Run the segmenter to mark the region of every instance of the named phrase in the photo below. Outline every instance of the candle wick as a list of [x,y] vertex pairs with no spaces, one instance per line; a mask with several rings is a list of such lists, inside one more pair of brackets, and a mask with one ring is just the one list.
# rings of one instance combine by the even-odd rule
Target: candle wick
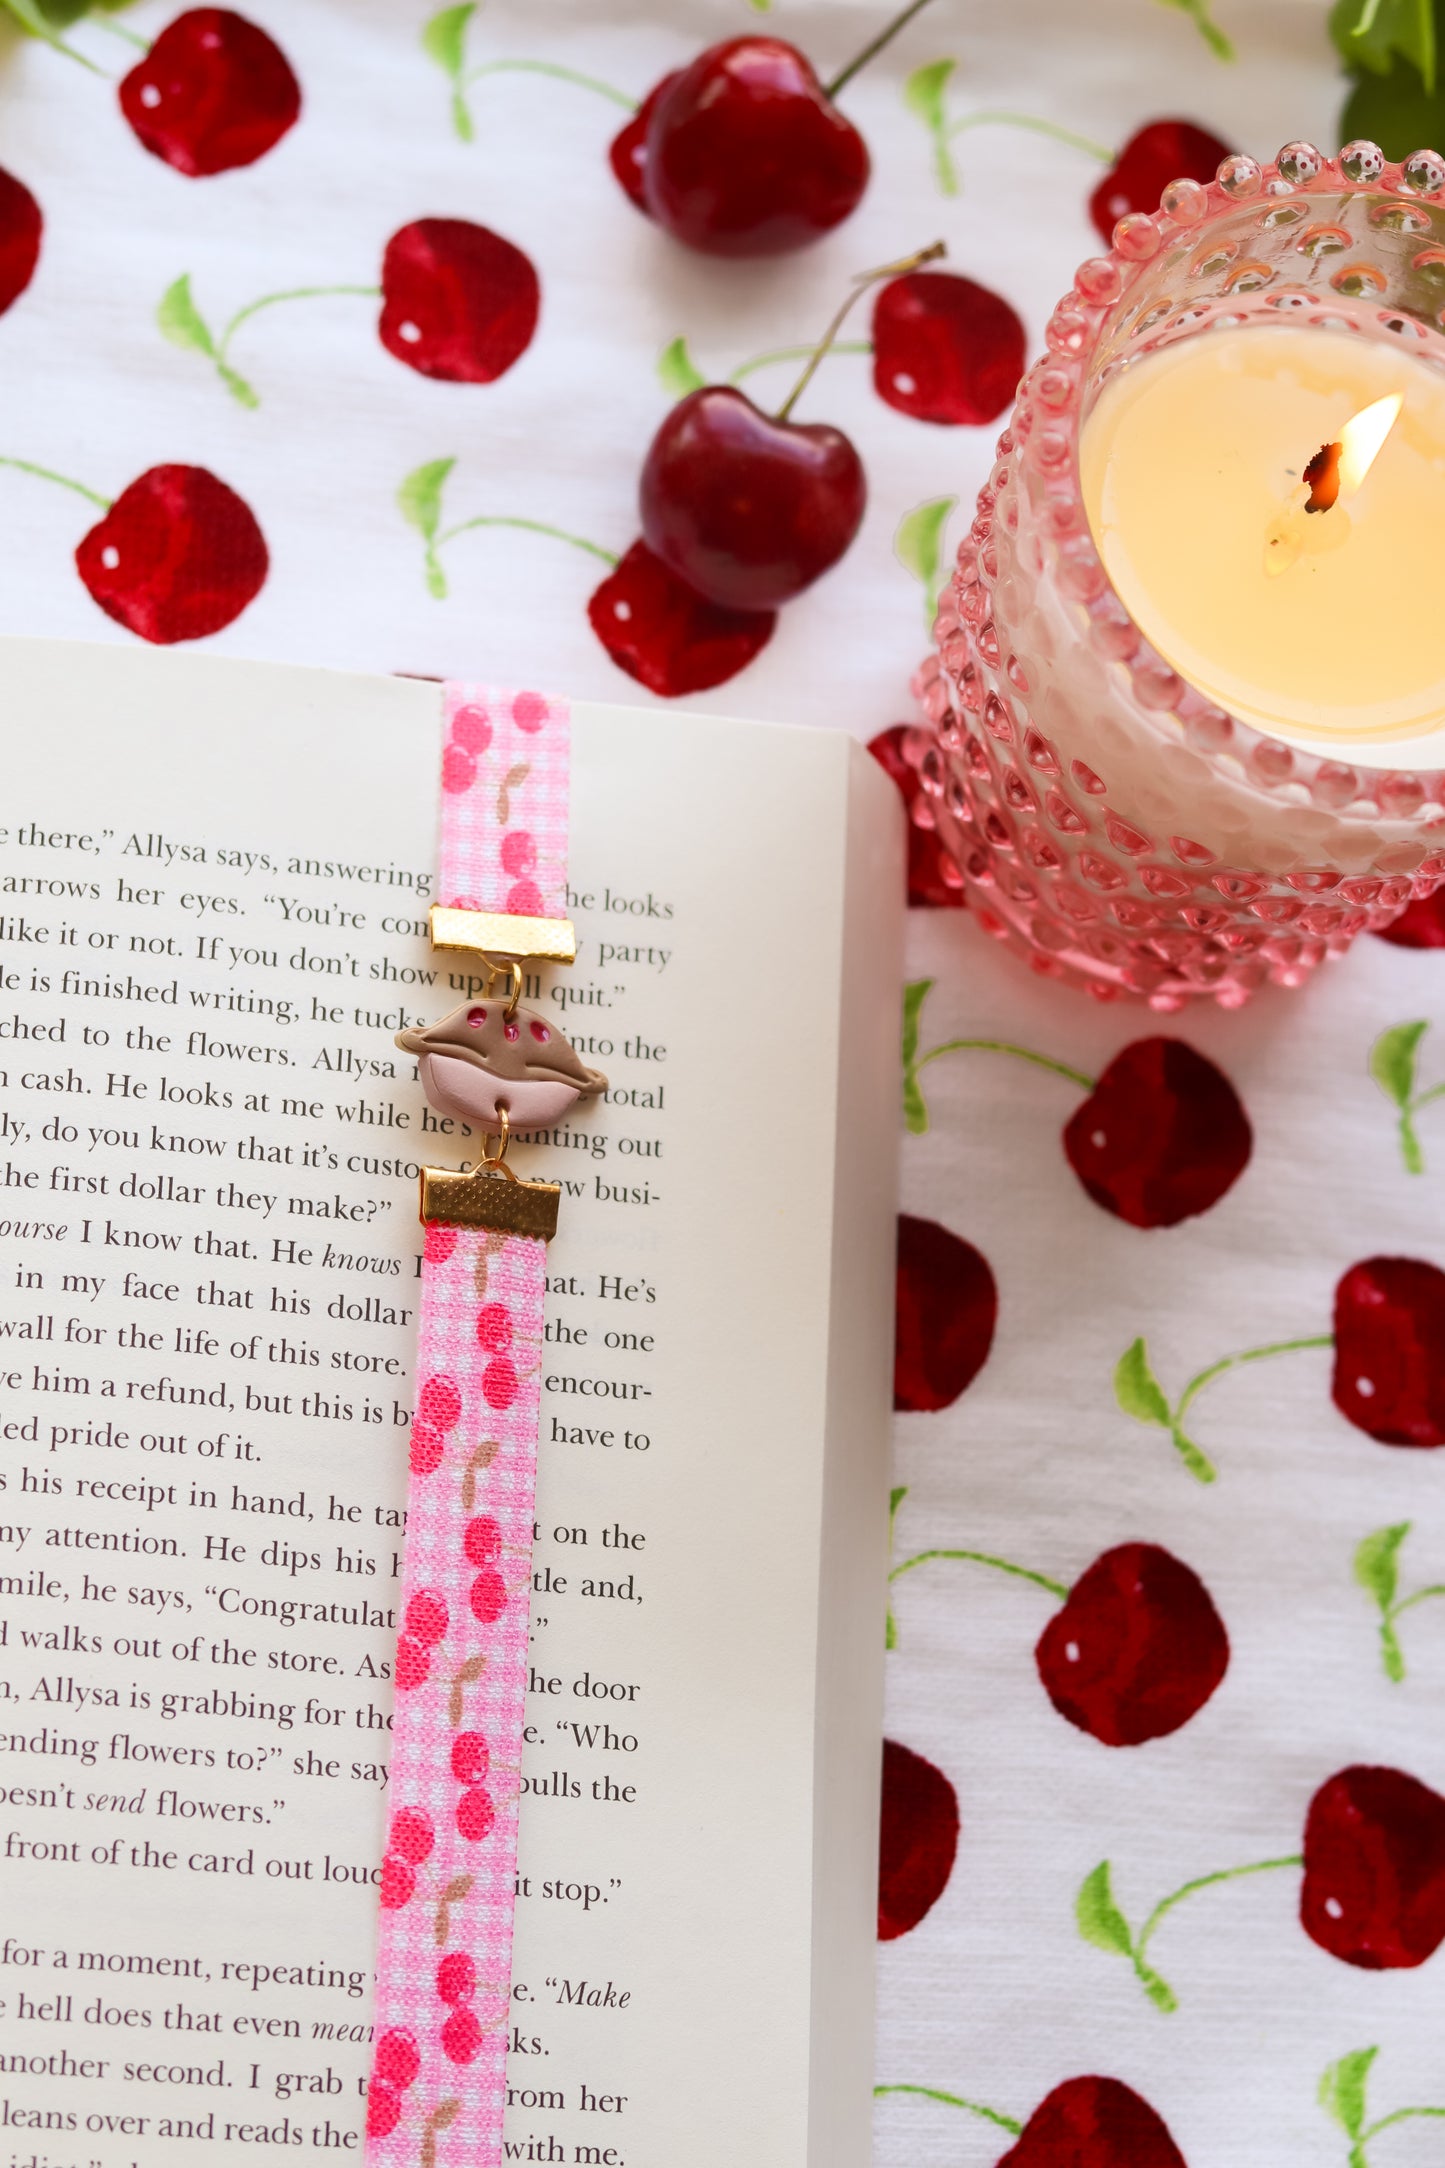
[[1342,442],[1325,443],[1312,457],[1303,470],[1303,480],[1309,487],[1309,494],[1303,508],[1307,515],[1329,511],[1337,503],[1341,489],[1340,463],[1343,451]]

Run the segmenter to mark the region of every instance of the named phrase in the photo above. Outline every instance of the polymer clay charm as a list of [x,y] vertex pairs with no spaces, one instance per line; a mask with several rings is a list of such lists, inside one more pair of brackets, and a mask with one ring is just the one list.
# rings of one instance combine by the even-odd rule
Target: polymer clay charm
[[432,1025],[395,1034],[397,1048],[418,1058],[420,1078],[427,1100],[437,1112],[463,1121],[488,1133],[498,1130],[500,1110],[505,1109],[515,1133],[554,1123],[580,1099],[605,1091],[607,1077],[585,1065],[557,1026],[503,999],[466,1002]]

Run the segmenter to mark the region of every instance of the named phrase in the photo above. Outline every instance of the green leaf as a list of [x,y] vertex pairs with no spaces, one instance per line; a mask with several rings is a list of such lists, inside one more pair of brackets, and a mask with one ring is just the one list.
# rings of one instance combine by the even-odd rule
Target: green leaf
[[0,4],[26,33],[43,40],[95,72],[100,72],[92,61],[64,41],[59,34],[61,29],[81,19],[88,10],[85,6],[73,11],[65,5],[53,6],[45,0],[0,0]]
[[459,82],[465,66],[465,42],[470,21],[477,11],[476,0],[466,0],[466,4],[449,6],[431,17],[422,30],[421,41],[424,50],[455,84]]
[[1078,1892],[1075,1907],[1076,1922],[1082,1938],[1104,1951],[1129,1957],[1133,1956],[1133,1939],[1126,1920],[1115,1903],[1112,1892],[1110,1864],[1106,1859],[1086,1877]]
[[1113,1381],[1117,1402],[1121,1410],[1140,1422],[1173,1428],[1169,1403],[1149,1365],[1146,1341],[1141,1335],[1126,1350],[1116,1365]]
[[889,1511],[891,1524],[901,1504],[908,1494],[908,1486],[898,1486],[890,1490],[890,1502]]
[[1429,1027],[1428,1021],[1420,1020],[1400,1025],[1386,1031],[1375,1040],[1369,1056],[1369,1071],[1373,1078],[1400,1109],[1407,1108],[1414,1094],[1416,1071],[1416,1048]]
[[397,490],[397,503],[403,517],[419,531],[429,544],[434,538],[439,524],[443,492],[447,481],[457,462],[455,456],[425,463],[407,476]]
[[1354,1553],[1354,1576],[1358,1585],[1373,1598],[1382,1612],[1388,1611],[1394,1601],[1398,1587],[1398,1552],[1413,1524],[1407,1521],[1379,1529],[1362,1540]]
[[935,982],[932,977],[908,983],[903,990],[902,1058],[905,1068],[911,1071],[916,1063],[923,1003]]
[[903,85],[903,97],[906,105],[932,130],[941,131],[946,123],[945,103],[948,84],[957,66],[955,59],[947,58],[920,66],[907,77]]
[[216,350],[212,334],[193,300],[189,274],[182,274],[164,293],[156,309],[156,323],[164,337],[177,347],[198,352],[215,359]]
[[1434,90],[1436,78],[1436,28],[1432,0],[1337,0],[1329,21],[1330,36],[1351,71],[1388,75],[1398,57],[1417,71],[1427,92]]
[[680,399],[703,387],[707,381],[692,361],[685,338],[679,335],[664,349],[657,362],[657,376],[663,390],[674,399]]
[[1320,2103],[1353,2141],[1361,2135],[1365,2117],[1367,2084],[1371,2068],[1379,2052],[1378,2046],[1345,2055],[1326,2070],[1319,2089]]
[[958,500],[955,495],[924,502],[909,511],[900,522],[894,537],[894,553],[903,567],[922,583],[931,613],[936,604],[939,585],[944,531]]
[[1387,76],[1362,74],[1345,104],[1338,127],[1340,142],[1361,137],[1379,143],[1388,159],[1403,160],[1419,147],[1445,139],[1445,99],[1438,84],[1433,92],[1427,89],[1417,69],[1398,59]]
[[1215,56],[1222,61],[1233,61],[1236,57],[1235,49],[1231,41],[1212,19],[1207,0],[1160,0],[1160,4],[1173,7],[1190,18]]

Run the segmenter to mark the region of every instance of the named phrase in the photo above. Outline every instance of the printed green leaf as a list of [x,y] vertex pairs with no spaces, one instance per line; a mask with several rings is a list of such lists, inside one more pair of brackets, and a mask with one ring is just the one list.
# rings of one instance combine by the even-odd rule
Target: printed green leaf
[[212,335],[193,300],[189,274],[182,274],[164,293],[156,309],[156,323],[163,336],[174,345],[215,358],[216,350]]
[[958,500],[955,495],[924,502],[909,511],[900,522],[894,537],[894,553],[903,567],[922,583],[930,620],[936,608],[944,531]]
[[945,125],[945,102],[948,84],[958,64],[953,58],[947,58],[920,66],[907,77],[903,85],[903,97],[906,104],[931,130],[940,131]]
[[657,362],[657,376],[663,390],[676,400],[704,387],[707,381],[692,360],[684,337],[678,336],[664,349]]
[[1114,1374],[1114,1386],[1117,1402],[1121,1410],[1140,1422],[1172,1428],[1170,1405],[1149,1365],[1146,1340],[1141,1335],[1126,1350],[1117,1363]]
[[1379,2052],[1378,2046],[1345,2055],[1326,2070],[1319,2089],[1320,2103],[1333,2117],[1350,2139],[1358,2139],[1362,2131],[1365,2117],[1367,2084],[1371,2068]]
[[421,43],[426,52],[455,84],[459,82],[465,66],[465,43],[470,20],[477,11],[476,0],[466,0],[466,4],[446,7],[429,19],[421,32]]
[[920,1031],[922,1005],[935,982],[931,977],[909,983],[905,986],[903,1005],[902,1057],[905,1068],[911,1071],[916,1063]]
[[49,0],[0,0],[0,4],[24,31],[48,43],[95,72],[100,72],[92,61],[64,41],[59,32],[79,20],[89,11],[85,5],[75,9],[63,4],[55,5]]
[[1231,41],[1212,19],[1207,0],[1160,0],[1160,4],[1172,7],[1188,16],[1195,24],[1201,36],[1217,58],[1223,61],[1233,61],[1236,57],[1235,49]]
[[1337,0],[1329,19],[1330,35],[1351,72],[1389,75],[1398,57],[1416,70],[1428,92],[1435,88],[1437,56],[1436,29],[1432,0]]
[[1413,1524],[1407,1521],[1379,1529],[1361,1540],[1354,1555],[1354,1574],[1358,1585],[1373,1598],[1382,1612],[1387,1612],[1393,1604],[1398,1588],[1398,1553]]
[[1395,1027],[1381,1034],[1372,1045],[1369,1060],[1370,1075],[1401,1110],[1409,1106],[1415,1087],[1417,1046],[1429,1027],[1428,1020],[1419,1020]]
[[397,490],[397,503],[403,517],[419,531],[428,543],[434,540],[440,520],[443,491],[456,462],[455,456],[425,463],[407,476]]
[[890,1525],[908,1492],[908,1486],[897,1486],[890,1491]]
[[1115,1902],[1112,1893],[1110,1864],[1106,1859],[1086,1877],[1078,1892],[1075,1908],[1077,1926],[1082,1938],[1104,1951],[1129,1957],[1133,1957],[1133,1939],[1127,1922]]

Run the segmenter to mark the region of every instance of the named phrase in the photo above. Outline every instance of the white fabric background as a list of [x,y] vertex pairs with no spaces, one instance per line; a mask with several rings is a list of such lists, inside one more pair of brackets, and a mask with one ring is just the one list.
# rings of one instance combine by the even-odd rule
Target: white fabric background
[[[1052,1712],[1031,1665],[1048,1598],[967,1566],[924,1568],[899,1586],[900,1649],[890,1660],[890,1733],[947,1770],[961,1796],[965,1834],[950,1887],[918,1930],[882,1950],[879,2078],[957,2089],[1022,2117],[1063,2077],[1095,2069],[1130,2081],[1164,2114],[1191,2168],[1344,2168],[1348,2147],[1313,2098],[1328,2060],[1380,2042],[1371,2112],[1445,2097],[1445,1955],[1418,1972],[1371,1977],[1325,1958],[1297,1928],[1295,1875],[1212,1891],[1171,1918],[1154,1949],[1184,2004],[1172,2019],[1149,2007],[1126,1965],[1080,1943],[1070,1917],[1077,1882],[1107,1852],[1133,1918],[1191,1874],[1298,1847],[1300,1807],[1320,1778],[1353,1759],[1390,1761],[1445,1789],[1445,1614],[1411,1614],[1408,1682],[1389,1687],[1349,1557],[1368,1529],[1412,1517],[1411,1581],[1445,1574],[1445,1456],[1393,1453],[1349,1430],[1327,1400],[1327,1356],[1302,1354],[1221,1382],[1198,1407],[1223,1475],[1208,1494],[1185,1477],[1165,1440],[1117,1414],[1111,1362],[1143,1330],[1167,1383],[1258,1340],[1327,1329],[1331,1287],[1346,1263],[1380,1250],[1439,1257],[1445,1116],[1416,1181],[1401,1172],[1390,1110],[1363,1069],[1376,1031],[1431,1010],[1444,959],[1368,944],[1306,995],[1176,1025],[1233,1075],[1256,1127],[1254,1162],[1219,1208],[1176,1231],[1142,1235],[1089,1203],[1058,1150],[1071,1088],[1013,1063],[965,1055],[927,1071],[934,1129],[905,1145],[905,1203],[975,1241],[1000,1279],[1002,1316],[991,1362],[952,1411],[899,1421],[900,1552],[948,1542],[1001,1551],[1067,1581],[1109,1543],[1145,1535],[1191,1561],[1217,1597],[1235,1647],[1226,1686],[1184,1732],[1131,1754],[1099,1748]],[[601,653],[584,615],[599,566],[544,539],[476,532],[449,551],[450,600],[426,594],[418,539],[394,510],[395,485],[422,460],[457,454],[446,517],[496,511],[552,521],[621,552],[634,537],[637,465],[665,406],[653,362],[676,333],[716,370],[821,328],[850,274],[943,233],[954,267],[1007,294],[1037,338],[1076,261],[1098,247],[1084,207],[1098,170],[1072,149],[996,129],[961,140],[962,197],[936,195],[927,137],[898,94],[908,69],[953,53],[956,107],[1019,106],[1114,142],[1157,113],[1185,114],[1261,156],[1290,135],[1329,137],[1340,94],[1318,0],[1222,0],[1241,64],[1212,62],[1183,15],[1137,0],[1010,0],[987,11],[940,0],[846,96],[876,159],[861,211],[818,249],[770,264],[728,265],[684,254],[628,209],[603,162],[616,109],[549,80],[510,75],[477,86],[473,146],[451,134],[445,81],[417,46],[426,0],[248,0],[302,77],[304,121],[254,169],[193,184],[138,151],[105,86],[49,51],[0,39],[0,162],[34,187],[49,221],[37,282],[0,325],[0,450],[73,474],[107,495],[165,459],[211,466],[257,510],[273,554],[269,583],[216,651],[365,668],[544,682],[580,697],[647,700]],[[871,474],[868,522],[844,566],[794,606],[748,675],[697,700],[710,710],[841,724],[866,736],[907,713],[906,681],[923,639],[921,596],[890,551],[899,515],[923,498],[976,490],[997,432],[925,428],[881,405],[860,359],[825,368],[804,411],[852,432]],[[425,213],[486,221],[528,250],[544,280],[542,330],[520,365],[488,389],[425,382],[382,352],[368,302],[338,298],[263,315],[235,349],[265,404],[243,412],[200,360],[163,344],[152,322],[158,296],[184,270],[212,322],[282,286],[372,280],[388,233]],[[735,0],[492,0],[472,32],[475,57],[550,56],[639,92],[702,44],[764,22],[836,67],[887,12],[871,0],[785,0],[765,19]],[[1019,1038],[1092,1071],[1151,1022],[1037,988],[957,915],[915,914],[913,972],[936,974],[926,1042],[965,1031]],[[0,468],[0,630],[124,639],[84,594],[69,557],[89,518],[79,500]],[[889,2100],[879,2113],[879,2168],[988,2168],[1005,2148],[998,2133],[943,2107]],[[1440,2124],[1392,2130],[1372,2157],[1395,2168],[1441,2161]],[[176,9],[145,3],[124,20],[153,35]],[[119,71],[121,44],[86,30],[85,47]],[[788,370],[752,382],[782,397]]]

